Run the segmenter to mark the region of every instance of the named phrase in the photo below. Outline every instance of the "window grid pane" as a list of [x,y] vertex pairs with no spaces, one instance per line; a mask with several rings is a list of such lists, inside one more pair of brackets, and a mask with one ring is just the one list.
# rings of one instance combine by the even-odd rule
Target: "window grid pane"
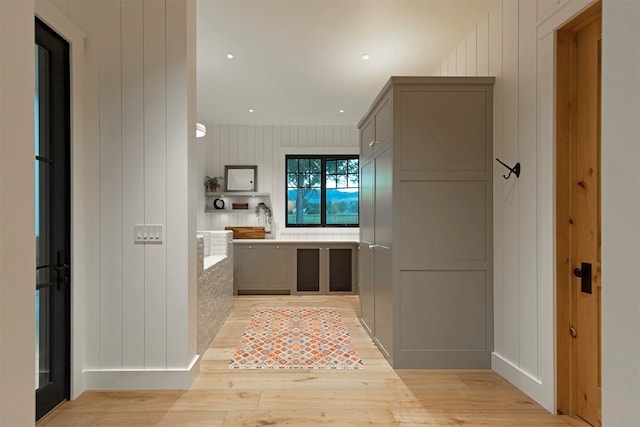
[[286,226],[348,226],[357,227],[359,223],[358,214],[358,199],[359,179],[358,160],[357,156],[338,157],[334,156],[293,156],[286,156],[287,172],[287,211]]

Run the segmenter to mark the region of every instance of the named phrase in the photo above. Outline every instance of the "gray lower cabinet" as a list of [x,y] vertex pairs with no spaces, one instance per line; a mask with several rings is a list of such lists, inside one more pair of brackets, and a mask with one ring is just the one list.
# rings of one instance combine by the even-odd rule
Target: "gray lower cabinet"
[[234,242],[234,294],[354,294],[358,292],[357,285],[358,259],[356,243],[327,243],[323,244],[289,243],[254,243]]
[[308,245],[295,248],[296,255],[295,292],[299,294],[352,294],[357,293],[356,281],[357,273],[357,256],[355,244],[333,244],[329,245]]
[[291,284],[291,248],[286,245],[240,244],[235,244],[234,249],[234,290],[236,294],[290,294]]
[[320,292],[321,273],[320,264],[320,253],[323,248],[296,248],[296,292],[300,293],[305,292]]
[[493,77],[391,77],[358,125],[360,132],[360,283],[361,323],[394,368],[490,368],[493,346],[493,324],[492,297],[493,292],[492,197],[493,182],[492,107]]

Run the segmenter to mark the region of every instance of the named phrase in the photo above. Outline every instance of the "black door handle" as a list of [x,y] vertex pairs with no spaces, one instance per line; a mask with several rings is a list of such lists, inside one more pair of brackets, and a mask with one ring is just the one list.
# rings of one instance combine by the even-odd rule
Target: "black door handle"
[[68,284],[69,280],[68,272],[70,268],[70,264],[60,264],[53,267],[55,272],[57,273],[57,290],[61,290],[62,286]]
[[581,277],[581,292],[585,293],[592,294],[592,266],[590,263],[586,263],[582,262],[580,268],[575,268],[572,273],[577,277]]

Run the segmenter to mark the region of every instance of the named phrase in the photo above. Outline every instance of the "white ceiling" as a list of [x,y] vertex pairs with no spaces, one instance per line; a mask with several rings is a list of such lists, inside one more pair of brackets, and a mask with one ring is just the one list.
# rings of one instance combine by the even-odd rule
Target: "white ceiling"
[[[411,1],[389,0],[297,0],[281,1],[263,0],[247,1],[197,0],[197,105],[200,119],[208,123],[229,124],[318,125],[357,124],[390,75],[429,75],[464,38],[479,20],[495,4],[495,0],[417,0]],[[232,61],[226,58],[228,51],[236,55]],[[366,62],[360,57],[365,53],[371,54]]]

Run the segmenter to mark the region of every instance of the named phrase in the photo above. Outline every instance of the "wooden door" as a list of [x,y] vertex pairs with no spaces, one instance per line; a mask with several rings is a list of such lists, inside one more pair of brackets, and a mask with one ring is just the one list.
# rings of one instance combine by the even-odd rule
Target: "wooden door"
[[600,117],[601,47],[602,37],[600,4],[599,2],[558,33],[558,88],[562,88],[558,95],[557,181],[558,269],[558,412],[577,415],[596,427],[601,425],[601,262]]

